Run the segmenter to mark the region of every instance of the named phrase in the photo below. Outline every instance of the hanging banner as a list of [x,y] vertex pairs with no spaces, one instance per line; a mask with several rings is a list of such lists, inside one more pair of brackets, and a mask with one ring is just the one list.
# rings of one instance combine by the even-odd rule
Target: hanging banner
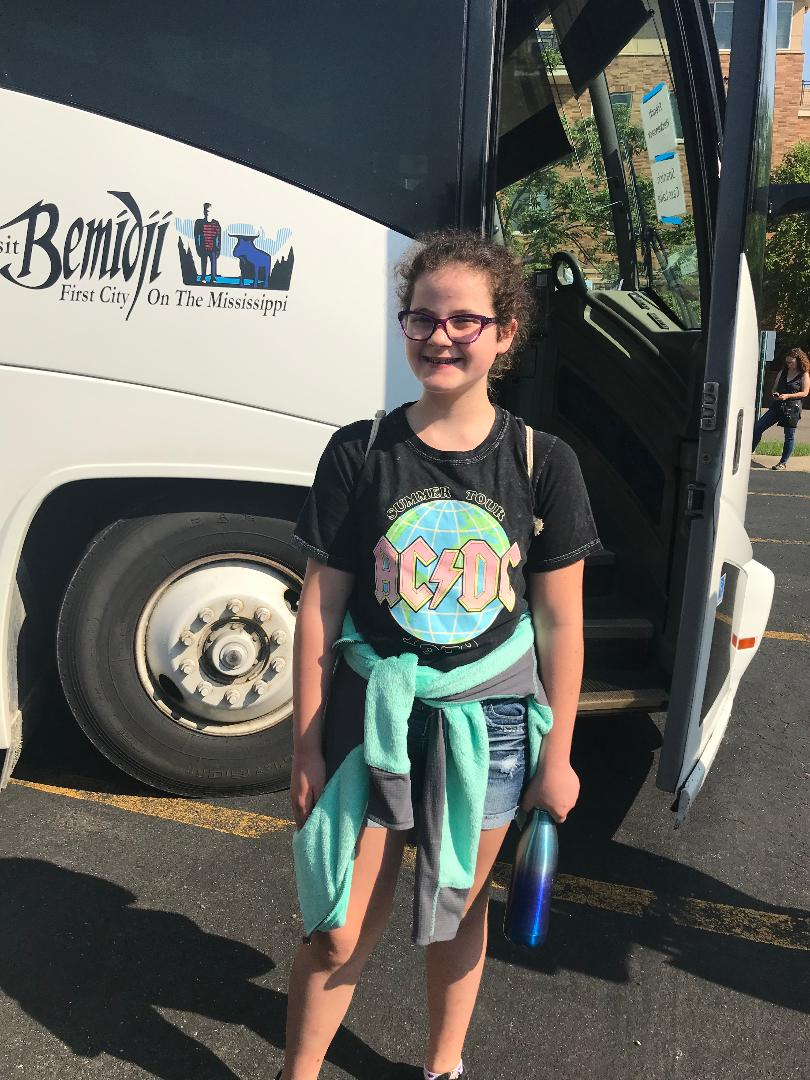
[[652,178],[658,217],[663,223],[680,224],[686,212],[686,203],[680,158],[677,152],[671,151],[658,155],[651,163]]
[[654,161],[656,156],[675,150],[677,145],[676,131],[669,91],[665,83],[660,83],[643,96],[641,104],[641,118],[644,136],[650,160]]

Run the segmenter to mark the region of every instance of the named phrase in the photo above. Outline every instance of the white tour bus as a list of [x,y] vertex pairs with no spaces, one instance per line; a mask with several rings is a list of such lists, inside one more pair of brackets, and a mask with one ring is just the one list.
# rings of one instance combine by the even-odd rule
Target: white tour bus
[[757,303],[767,207],[777,8],[773,0],[735,4],[731,75],[725,85],[706,0],[458,0],[454,3],[333,0],[317,7],[261,0],[230,5],[143,2],[127,12],[93,0],[7,4],[0,43],[0,130],[4,154],[0,204],[0,397],[3,407],[0,507],[0,736],[3,786],[12,774],[36,691],[55,668],[76,720],[99,749],[129,774],[168,792],[219,794],[276,790],[287,783],[290,751],[291,652],[304,560],[289,538],[323,446],[336,427],[407,400],[415,389],[403,357],[390,269],[416,233],[440,226],[464,227],[500,237],[522,255],[537,287],[540,315],[536,335],[500,392],[504,405],[568,441],[579,455],[605,548],[586,568],[586,663],[582,711],[644,710],[668,714],[657,780],[684,816],[715,756],[739,682],[763,635],[773,590],[773,575],[754,560],[744,524],[758,360]]

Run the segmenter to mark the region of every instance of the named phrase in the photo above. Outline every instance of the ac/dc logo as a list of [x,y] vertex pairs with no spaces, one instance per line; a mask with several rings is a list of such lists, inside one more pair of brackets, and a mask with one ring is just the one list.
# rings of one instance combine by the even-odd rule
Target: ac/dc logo
[[[393,607],[401,600],[414,611],[419,611],[426,605],[435,610],[460,580],[461,586],[457,602],[467,612],[482,612],[496,597],[509,612],[514,609],[516,598],[509,576],[509,569],[520,565],[522,556],[517,543],[513,543],[503,555],[499,555],[484,539],[469,539],[459,548],[447,547],[437,554],[424,537],[417,537],[400,552],[393,545],[384,535],[374,548],[375,564],[375,595],[378,602]],[[429,576],[425,571],[433,566]]]

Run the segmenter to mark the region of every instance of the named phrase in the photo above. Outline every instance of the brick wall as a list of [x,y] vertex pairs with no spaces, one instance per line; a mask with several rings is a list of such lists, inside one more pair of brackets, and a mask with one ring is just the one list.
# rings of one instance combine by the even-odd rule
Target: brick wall
[[[781,50],[777,52],[774,106],[774,120],[772,154],[772,166],[778,166],[788,149],[801,139],[810,140],[810,94],[806,110],[801,108],[803,51]],[[724,78],[728,75],[730,54],[722,51],[720,57]]]

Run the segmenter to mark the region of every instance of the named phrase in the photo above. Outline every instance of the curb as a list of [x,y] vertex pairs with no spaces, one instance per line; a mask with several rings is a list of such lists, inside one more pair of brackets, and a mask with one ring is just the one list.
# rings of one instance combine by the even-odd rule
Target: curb
[[[805,456],[799,457],[793,456],[788,460],[786,472],[810,472],[810,456]],[[752,469],[762,470],[769,469],[779,461],[779,456],[758,455],[751,455]]]

